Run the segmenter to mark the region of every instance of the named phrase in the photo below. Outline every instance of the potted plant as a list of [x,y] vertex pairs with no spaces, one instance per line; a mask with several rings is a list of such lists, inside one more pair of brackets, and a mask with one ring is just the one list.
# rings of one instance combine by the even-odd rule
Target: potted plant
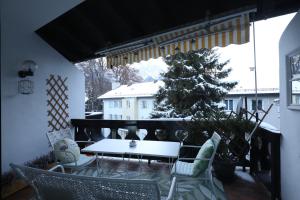
[[[2,198],[6,198],[11,195],[24,188],[27,187],[27,183],[25,182],[17,176],[16,176],[14,172],[10,170],[2,175],[1,180],[1,194]],[[24,164],[26,165],[35,168],[45,169],[49,169],[54,166],[54,157],[53,152],[50,152],[50,153],[37,158],[26,163]]]
[[228,183],[233,181],[235,177],[235,173],[234,175],[236,165],[238,161],[238,158],[231,153],[229,149],[227,144],[226,144],[225,140],[222,139],[220,142],[215,159],[213,164],[214,170],[215,173],[217,178],[223,182],[224,182]]
[[245,159],[245,155],[249,152],[249,144],[245,138],[245,133],[253,129],[253,123],[248,120],[241,118],[230,118],[225,120],[219,121],[216,125],[218,132],[221,136],[221,141],[219,145],[213,166],[216,174],[217,178],[224,182],[232,182],[234,179],[234,173],[236,165],[243,159]]
[[195,120],[185,123],[186,130],[189,132],[189,135],[186,142],[193,145],[202,145],[206,140],[210,138],[215,130],[222,138],[219,145],[213,164],[214,168],[217,178],[224,182],[230,182],[234,180],[234,174],[235,168],[238,163],[244,159],[249,150],[249,144],[245,138],[245,133],[249,132],[253,129],[254,125],[251,121],[244,119],[240,117],[234,117],[228,118],[228,116],[221,112],[215,112],[212,118],[208,119],[199,119]]

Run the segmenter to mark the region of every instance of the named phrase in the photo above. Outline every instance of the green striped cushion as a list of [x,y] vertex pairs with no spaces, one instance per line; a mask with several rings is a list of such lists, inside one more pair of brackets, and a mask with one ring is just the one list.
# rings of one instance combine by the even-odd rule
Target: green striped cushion
[[[214,145],[210,138],[202,145],[202,146],[199,151],[196,157],[198,159],[210,159],[213,153],[214,149]],[[210,160],[196,160],[194,161],[193,176],[197,176],[198,174],[203,172],[207,169],[209,161]]]

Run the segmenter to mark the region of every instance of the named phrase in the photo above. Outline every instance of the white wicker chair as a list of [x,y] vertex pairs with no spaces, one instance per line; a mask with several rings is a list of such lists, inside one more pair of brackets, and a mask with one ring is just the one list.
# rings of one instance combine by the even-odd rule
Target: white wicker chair
[[[66,151],[62,151],[66,154],[68,154],[71,156],[69,157],[74,157],[74,161],[75,162],[65,163],[61,163],[56,160],[57,163],[62,165],[66,168],[71,168],[69,169],[75,170],[80,169],[92,163],[96,158],[96,156],[89,156],[81,153],[78,160],[75,159],[76,158],[74,154],[70,152]],[[64,129],[59,131],[47,132],[46,134],[50,144],[54,152],[54,144],[58,141],[66,138],[74,140],[74,135],[71,129]],[[90,144],[95,142],[89,141],[76,141],[74,142],[81,143],[85,143]]]
[[[173,166],[171,174],[172,174],[172,176],[177,178],[177,187],[181,180],[199,179],[206,180],[210,181],[212,191],[211,192],[211,200],[213,194],[216,198],[216,194],[213,181],[212,170],[212,165],[218,146],[220,142],[221,138],[216,132],[214,132],[211,138],[214,148],[213,147],[213,152],[210,158],[206,159],[194,158],[181,158],[179,157]],[[196,176],[193,176],[194,163],[192,162],[183,162],[186,161],[194,161],[196,160],[206,160],[208,161],[208,165],[205,171]],[[182,148],[201,148],[201,146],[187,145],[182,145],[181,149]]]
[[65,200],[112,200],[156,200],[165,199],[169,200],[173,199],[175,188],[176,177],[172,178],[170,189],[167,197],[161,197],[158,185],[154,180],[143,180],[121,179],[112,178],[94,177],[82,176],[38,169],[29,167],[12,164],[10,164],[14,171],[24,179],[29,184],[34,188],[37,199],[42,200],[64,199]]

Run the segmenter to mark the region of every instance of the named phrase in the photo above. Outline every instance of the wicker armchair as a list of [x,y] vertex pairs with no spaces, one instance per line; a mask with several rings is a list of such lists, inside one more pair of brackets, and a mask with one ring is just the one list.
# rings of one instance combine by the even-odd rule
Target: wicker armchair
[[[92,163],[96,158],[96,156],[88,156],[84,154],[80,154],[79,158],[77,161],[75,155],[72,154],[72,152],[64,151],[63,152],[73,158],[74,162],[66,163],[62,163],[58,162],[56,158],[55,158],[58,163],[59,164],[63,165],[65,168],[69,168],[73,170],[80,169]],[[47,132],[46,134],[50,144],[54,152],[54,144],[58,141],[67,138],[73,140],[74,140],[74,136],[73,132],[69,129],[58,130],[60,131]],[[88,144],[95,143],[92,141],[74,141],[77,143],[84,143]]]
[[[112,178],[94,177],[82,176],[38,169],[29,167],[12,164],[10,164],[14,171],[24,179],[34,188],[36,194],[36,198],[40,200],[51,200],[55,199],[74,200],[114,200],[155,200],[166,199],[168,200],[173,199],[175,188],[176,177],[171,180],[171,185],[168,196],[164,198],[160,196],[158,185],[155,181],[149,180],[116,179]],[[57,166],[56,168],[60,167],[63,171],[63,166]]]

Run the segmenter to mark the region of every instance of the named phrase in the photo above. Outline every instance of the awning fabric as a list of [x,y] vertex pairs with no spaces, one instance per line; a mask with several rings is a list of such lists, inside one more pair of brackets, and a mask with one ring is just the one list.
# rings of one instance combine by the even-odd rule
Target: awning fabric
[[224,47],[230,44],[243,44],[249,42],[249,29],[250,25],[249,18],[249,12],[244,12],[244,13],[204,22],[184,27],[156,35],[137,41],[117,47],[98,52],[98,54],[106,55],[107,59],[107,66],[122,66],[136,62],[146,61],[152,58],[157,58],[162,56],[173,55],[180,51],[181,52],[187,52],[191,50],[197,50],[202,48],[206,48],[210,49],[216,46]]

